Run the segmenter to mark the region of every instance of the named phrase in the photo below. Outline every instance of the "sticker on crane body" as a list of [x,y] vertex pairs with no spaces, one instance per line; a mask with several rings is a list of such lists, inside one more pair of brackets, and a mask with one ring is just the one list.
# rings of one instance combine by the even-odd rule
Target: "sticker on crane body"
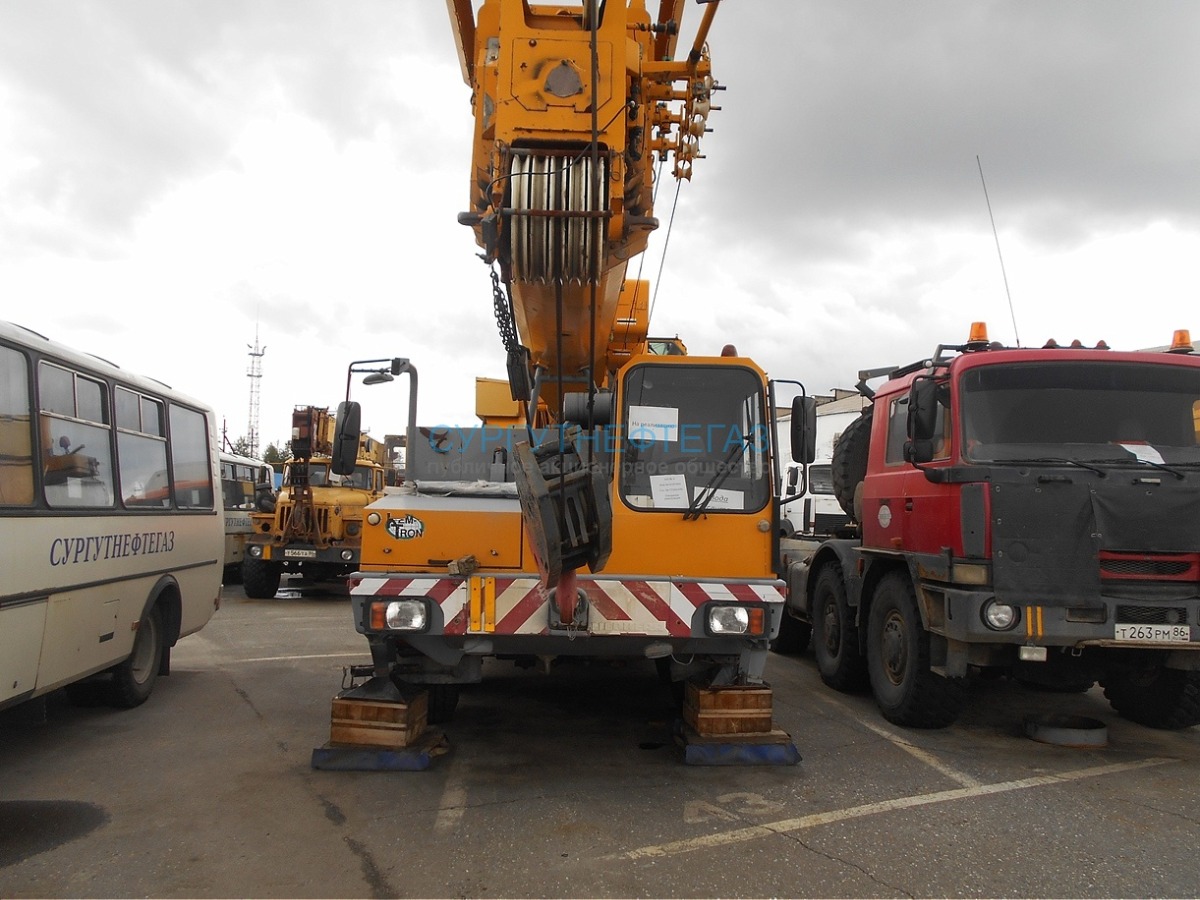
[[425,523],[411,514],[407,514],[402,518],[397,518],[389,515],[386,524],[386,530],[392,537],[398,540],[408,540],[422,537],[425,530]]
[[879,508],[877,518],[880,528],[887,529],[892,521],[892,513],[889,506],[882,504]]

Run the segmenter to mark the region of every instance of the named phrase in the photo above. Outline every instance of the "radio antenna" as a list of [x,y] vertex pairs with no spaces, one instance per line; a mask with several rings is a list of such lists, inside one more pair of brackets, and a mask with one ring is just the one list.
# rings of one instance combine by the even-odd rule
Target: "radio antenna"
[[1014,335],[1017,347],[1021,347],[1016,321],[1015,314],[1005,268],[1001,251],[1000,244],[981,163],[979,155],[975,155],[977,162],[994,237],[1011,317],[1014,330]]

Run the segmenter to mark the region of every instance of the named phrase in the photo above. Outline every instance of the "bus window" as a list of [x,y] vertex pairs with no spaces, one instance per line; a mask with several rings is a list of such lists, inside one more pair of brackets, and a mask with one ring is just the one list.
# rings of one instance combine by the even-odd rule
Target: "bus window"
[[22,353],[7,347],[0,347],[0,506],[28,506],[33,503],[34,495],[33,464],[28,373],[26,358]]
[[105,406],[105,385],[55,365],[43,362],[39,368],[39,387],[42,400],[40,423],[45,496],[48,504],[55,507],[108,507],[113,505],[113,481],[110,436]]
[[182,508],[211,509],[214,501],[211,477],[211,463],[208,451],[209,442],[204,415],[197,412],[172,404],[170,408],[170,427],[171,465],[176,505]]
[[166,442],[161,437],[162,403],[145,397],[119,386],[114,392],[118,433],[119,477],[123,504],[132,507],[165,507],[170,505],[170,497],[165,475],[167,468]]

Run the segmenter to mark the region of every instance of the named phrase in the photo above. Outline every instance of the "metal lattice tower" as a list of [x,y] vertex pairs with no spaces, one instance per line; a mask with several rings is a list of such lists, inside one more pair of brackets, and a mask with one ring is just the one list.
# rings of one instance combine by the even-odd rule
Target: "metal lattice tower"
[[247,374],[250,381],[249,413],[247,431],[248,455],[254,458],[259,458],[259,397],[260,383],[262,376],[262,358],[267,350],[265,346],[260,347],[259,342],[258,327],[256,322],[256,332],[254,346],[248,345],[251,361]]

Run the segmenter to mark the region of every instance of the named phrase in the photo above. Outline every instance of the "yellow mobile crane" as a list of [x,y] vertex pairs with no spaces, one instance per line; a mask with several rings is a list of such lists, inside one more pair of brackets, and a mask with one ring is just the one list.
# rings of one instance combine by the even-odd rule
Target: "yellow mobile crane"
[[[347,697],[386,699],[427,690],[429,721],[446,720],[455,708],[458,684],[480,680],[482,659],[495,656],[550,668],[558,656],[657,660],[661,674],[687,688],[684,717],[689,751],[711,737],[710,703],[725,708],[723,730],[740,731],[742,761],[796,762],[790,738],[773,728],[763,667],[782,615],[783,583],[777,573],[778,464],[772,438],[772,389],[762,369],[729,346],[719,355],[689,356],[680,341],[648,338],[649,284],[626,276],[655,228],[654,185],[658,166],[689,180],[716,89],[706,40],[719,3],[707,3],[691,45],[678,46],[685,0],[663,0],[652,17],[645,1],[536,5],[523,0],[485,0],[474,17],[470,0],[448,0],[449,16],[476,117],[468,208],[458,219],[472,228],[492,273],[493,305],[507,355],[508,397],[487,384],[476,400],[483,428],[417,428],[415,366],[404,361],[411,382],[406,487],[366,509],[361,567],[350,580],[354,619],[372,650],[371,678]],[[712,746],[688,761],[712,761]]]
[[286,465],[280,493],[251,515],[251,528],[242,564],[242,580],[247,597],[262,599],[274,598],[284,574],[297,574],[310,583],[342,580],[359,567],[363,508],[384,494],[386,476],[384,445],[365,434],[356,435],[352,465],[345,473],[330,472],[331,455],[334,445],[335,420],[326,407],[299,406],[294,409],[291,445],[292,457]]

